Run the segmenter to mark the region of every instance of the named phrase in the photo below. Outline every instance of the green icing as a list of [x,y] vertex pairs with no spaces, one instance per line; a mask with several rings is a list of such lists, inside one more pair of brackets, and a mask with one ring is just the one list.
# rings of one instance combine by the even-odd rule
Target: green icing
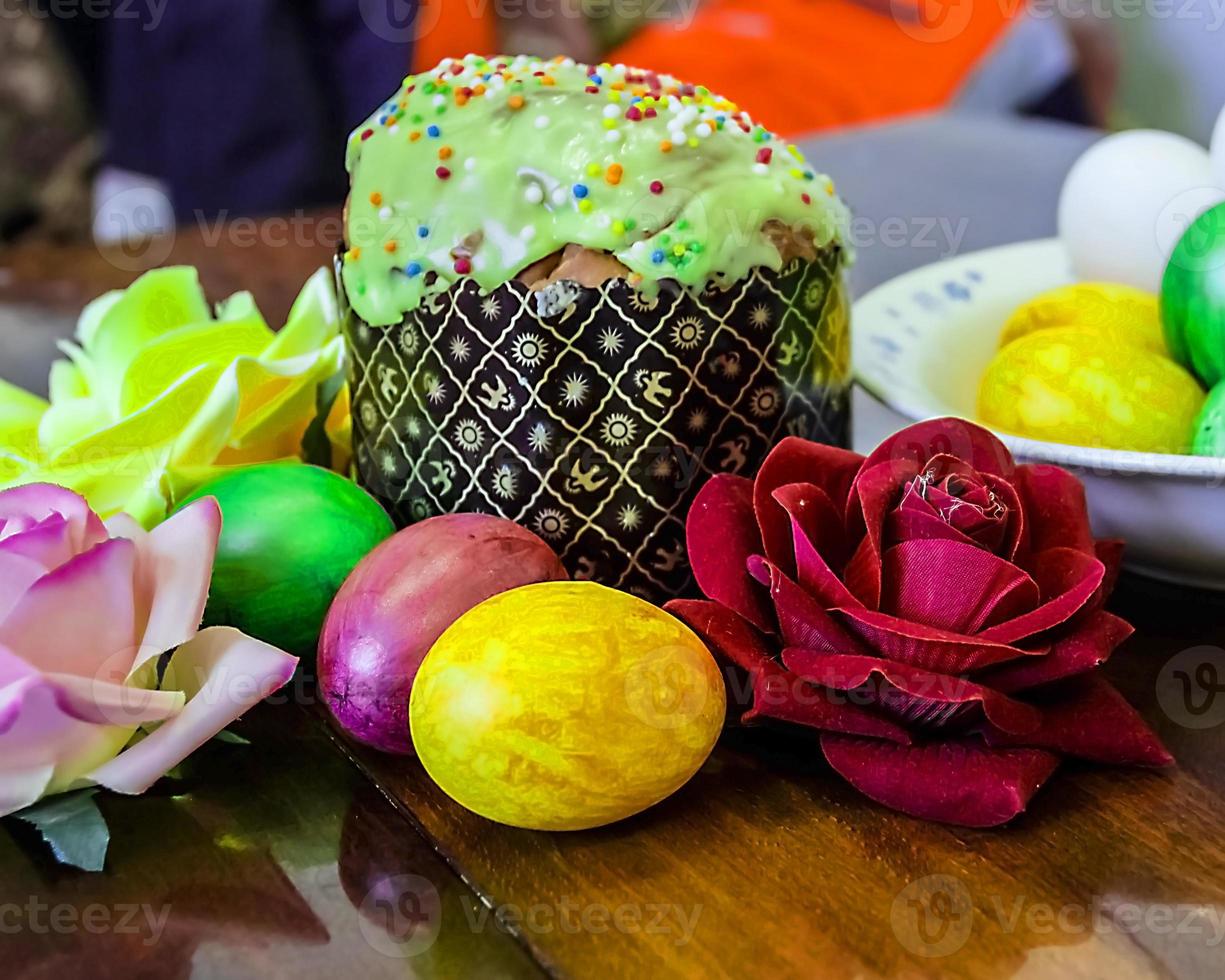
[[782,259],[762,227],[771,220],[811,233],[818,247],[841,238],[847,215],[828,178],[814,171],[797,149],[758,125],[732,102],[667,76],[607,64],[592,69],[571,60],[545,61],[522,56],[486,59],[471,55],[405,79],[401,89],[349,138],[346,162],[352,181],[342,279],[354,310],[371,325],[393,325],[431,293],[442,292],[467,275],[488,291],[570,243],[614,254],[646,292],[671,279],[693,288],[742,279],[753,267],[779,268]]

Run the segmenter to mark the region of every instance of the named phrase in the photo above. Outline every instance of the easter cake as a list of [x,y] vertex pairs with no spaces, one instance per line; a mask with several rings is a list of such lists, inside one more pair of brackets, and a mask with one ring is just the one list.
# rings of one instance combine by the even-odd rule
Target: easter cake
[[572,60],[468,56],[411,77],[350,137],[346,158],[352,184],[337,268],[349,345],[356,475],[402,525],[439,513],[476,511],[500,514],[530,528],[552,543],[572,573],[655,598],[679,593],[688,584],[683,518],[696,487],[713,472],[753,472],[771,446],[788,434],[844,445],[848,432],[850,345],[844,270],[847,214],[831,183],[790,146],[724,97],[664,75],[617,65],[585,66]]

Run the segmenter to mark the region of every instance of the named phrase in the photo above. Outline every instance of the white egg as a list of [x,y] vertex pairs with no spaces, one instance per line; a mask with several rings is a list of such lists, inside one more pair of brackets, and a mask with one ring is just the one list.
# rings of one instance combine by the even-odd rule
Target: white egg
[[1223,108],[1216,125],[1211,146],[1211,157],[1214,176],[1218,185],[1225,188],[1225,108]]
[[1209,153],[1193,141],[1174,134],[1149,130],[1138,130],[1111,135],[1098,142],[1074,164],[1064,184],[1059,203],[1058,231],[1069,252],[1076,275],[1083,279],[1123,283],[1157,293],[1167,261],[1185,229],[1201,213],[1225,199],[1225,188],[1215,182]]

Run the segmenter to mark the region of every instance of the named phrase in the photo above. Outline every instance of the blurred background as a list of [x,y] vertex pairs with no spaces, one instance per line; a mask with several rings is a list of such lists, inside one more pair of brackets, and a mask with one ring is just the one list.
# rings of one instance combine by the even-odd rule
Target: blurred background
[[342,162],[345,136],[408,72],[469,51],[529,53],[644,64],[704,83],[745,105],[767,126],[793,137],[947,108],[1040,116],[1112,129],[1153,125],[1206,142],[1225,95],[1225,0],[889,0],[0,0],[0,243],[122,243],[191,223],[337,207],[347,188]]

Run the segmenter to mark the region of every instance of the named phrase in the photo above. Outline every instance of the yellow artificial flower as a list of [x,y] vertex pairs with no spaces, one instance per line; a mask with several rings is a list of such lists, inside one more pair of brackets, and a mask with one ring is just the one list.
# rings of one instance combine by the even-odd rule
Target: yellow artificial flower
[[0,381],[0,488],[36,482],[60,484],[80,493],[103,518],[124,510],[148,528],[164,518],[175,502],[228,467],[302,456],[303,435],[321,414],[332,458],[314,461],[346,466],[347,393],[336,391],[344,356],[336,298],[330,272],[321,268],[304,286],[282,331],[274,333],[264,321],[249,293],[238,293],[218,305],[214,318],[192,267],[173,267],[148,272],[126,290],[109,293],[88,304],[78,321],[75,342],[60,345],[68,359],[54,362],[49,379],[50,403]]

